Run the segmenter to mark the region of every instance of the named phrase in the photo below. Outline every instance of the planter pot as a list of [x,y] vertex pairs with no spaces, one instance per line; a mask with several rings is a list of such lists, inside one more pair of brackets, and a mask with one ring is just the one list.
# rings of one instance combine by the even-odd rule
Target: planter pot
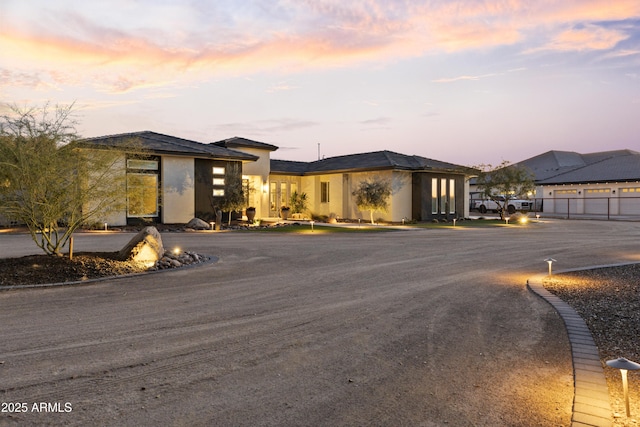
[[281,217],[283,220],[287,220],[289,216],[289,209],[282,209],[281,212]]
[[252,208],[248,208],[247,210],[246,208],[246,214],[248,222],[253,223],[253,222],[255,218],[256,212],[255,208],[251,209]]

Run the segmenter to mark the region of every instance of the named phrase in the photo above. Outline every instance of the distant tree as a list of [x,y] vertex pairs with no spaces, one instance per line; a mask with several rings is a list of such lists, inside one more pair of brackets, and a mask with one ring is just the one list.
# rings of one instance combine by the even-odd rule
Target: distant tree
[[370,211],[370,220],[372,225],[374,223],[373,216],[374,212],[379,211],[386,211],[388,207],[388,199],[393,191],[389,181],[377,179],[372,179],[360,182],[356,190],[352,194],[355,198],[356,204],[361,211],[368,210]]
[[481,165],[476,168],[480,171],[476,180],[478,190],[482,192],[483,196],[494,201],[498,206],[501,219],[504,219],[510,198],[518,197],[521,198],[528,197],[527,194],[535,190],[535,183],[533,174],[527,168],[517,165],[511,165],[509,161],[504,161],[496,167],[489,165]]
[[20,109],[14,106],[9,108],[9,113],[0,116],[0,214],[10,219],[26,225],[36,245],[48,254],[62,255],[61,250],[76,229],[96,217],[123,208],[126,198],[125,176],[122,172],[122,156],[112,150],[83,150],[77,143],[79,139],[72,116],[73,105],[66,107],[57,106],[52,110],[49,105],[39,108]]

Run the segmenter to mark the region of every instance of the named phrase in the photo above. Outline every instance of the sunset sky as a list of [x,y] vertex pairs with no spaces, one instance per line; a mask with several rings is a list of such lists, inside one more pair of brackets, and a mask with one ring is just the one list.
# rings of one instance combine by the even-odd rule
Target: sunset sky
[[498,164],[503,160],[516,162],[552,149],[588,152],[627,148],[640,151],[640,0],[477,1],[465,0],[400,1],[396,0],[94,0],[0,0],[0,102],[22,106],[75,103],[80,133],[86,137],[149,130],[204,142],[239,136],[280,146],[272,158],[312,161],[318,158],[318,143],[323,157],[386,149],[465,165]]

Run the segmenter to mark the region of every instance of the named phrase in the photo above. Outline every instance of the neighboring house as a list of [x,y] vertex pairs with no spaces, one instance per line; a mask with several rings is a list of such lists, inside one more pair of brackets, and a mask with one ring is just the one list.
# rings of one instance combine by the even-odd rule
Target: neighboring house
[[388,221],[417,220],[421,221],[468,216],[468,179],[473,170],[465,167],[422,157],[382,151],[333,157],[311,162],[300,162],[270,159],[271,153],[279,148],[273,145],[238,137],[206,144],[147,131],[85,139],[81,142],[85,148],[116,147],[133,140],[146,154],[143,158],[130,153],[122,153],[122,173],[127,175],[127,209],[102,220],[113,225],[119,225],[142,222],[185,223],[195,216],[208,221],[214,218],[215,208],[224,195],[230,174],[241,174],[248,205],[256,208],[256,218],[274,218],[279,216],[281,208],[289,205],[293,192],[307,193],[309,213],[352,219],[367,217],[368,212],[360,212],[355,204],[353,192],[361,181],[368,179],[387,179],[392,185],[388,211],[375,213],[377,217]]
[[138,132],[85,139],[80,142],[81,146],[91,149],[108,148],[119,148],[132,144],[145,152],[143,157],[130,152],[122,152],[122,172],[127,178],[127,206],[125,210],[99,219],[112,225],[121,225],[141,223],[185,223],[196,217],[209,221],[215,220],[215,209],[225,194],[226,184],[232,174],[242,174],[243,163],[259,160],[257,156],[212,144],[206,144],[148,131]]
[[535,197],[542,201],[542,210],[546,213],[569,215],[576,214],[610,216],[623,215],[640,216],[640,153],[630,150],[616,150],[585,154],[563,151],[550,151],[520,162],[516,165],[525,166],[534,174],[537,187]]

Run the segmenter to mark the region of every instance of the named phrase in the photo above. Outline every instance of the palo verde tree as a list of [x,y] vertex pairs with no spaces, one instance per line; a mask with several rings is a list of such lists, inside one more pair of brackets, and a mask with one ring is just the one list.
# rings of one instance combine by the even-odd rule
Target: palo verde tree
[[34,241],[45,253],[59,255],[73,232],[96,217],[122,208],[126,200],[125,176],[123,172],[122,157],[112,150],[85,150],[81,148],[72,115],[72,106],[51,108],[46,105],[40,108],[21,109],[14,106],[8,108],[8,113],[0,116],[0,213],[9,219],[26,225]]
[[504,161],[495,168],[490,165],[481,165],[476,168],[480,171],[476,180],[478,190],[482,192],[483,196],[492,200],[498,205],[501,219],[504,219],[510,198],[517,197],[524,197],[529,193],[535,190],[535,183],[533,175],[527,168],[517,165],[511,165],[508,161]]
[[372,225],[374,223],[373,216],[374,212],[379,211],[386,211],[388,207],[388,199],[393,191],[389,181],[377,179],[371,179],[360,182],[356,190],[352,194],[355,198],[356,204],[361,211],[368,210],[370,211],[370,220]]

